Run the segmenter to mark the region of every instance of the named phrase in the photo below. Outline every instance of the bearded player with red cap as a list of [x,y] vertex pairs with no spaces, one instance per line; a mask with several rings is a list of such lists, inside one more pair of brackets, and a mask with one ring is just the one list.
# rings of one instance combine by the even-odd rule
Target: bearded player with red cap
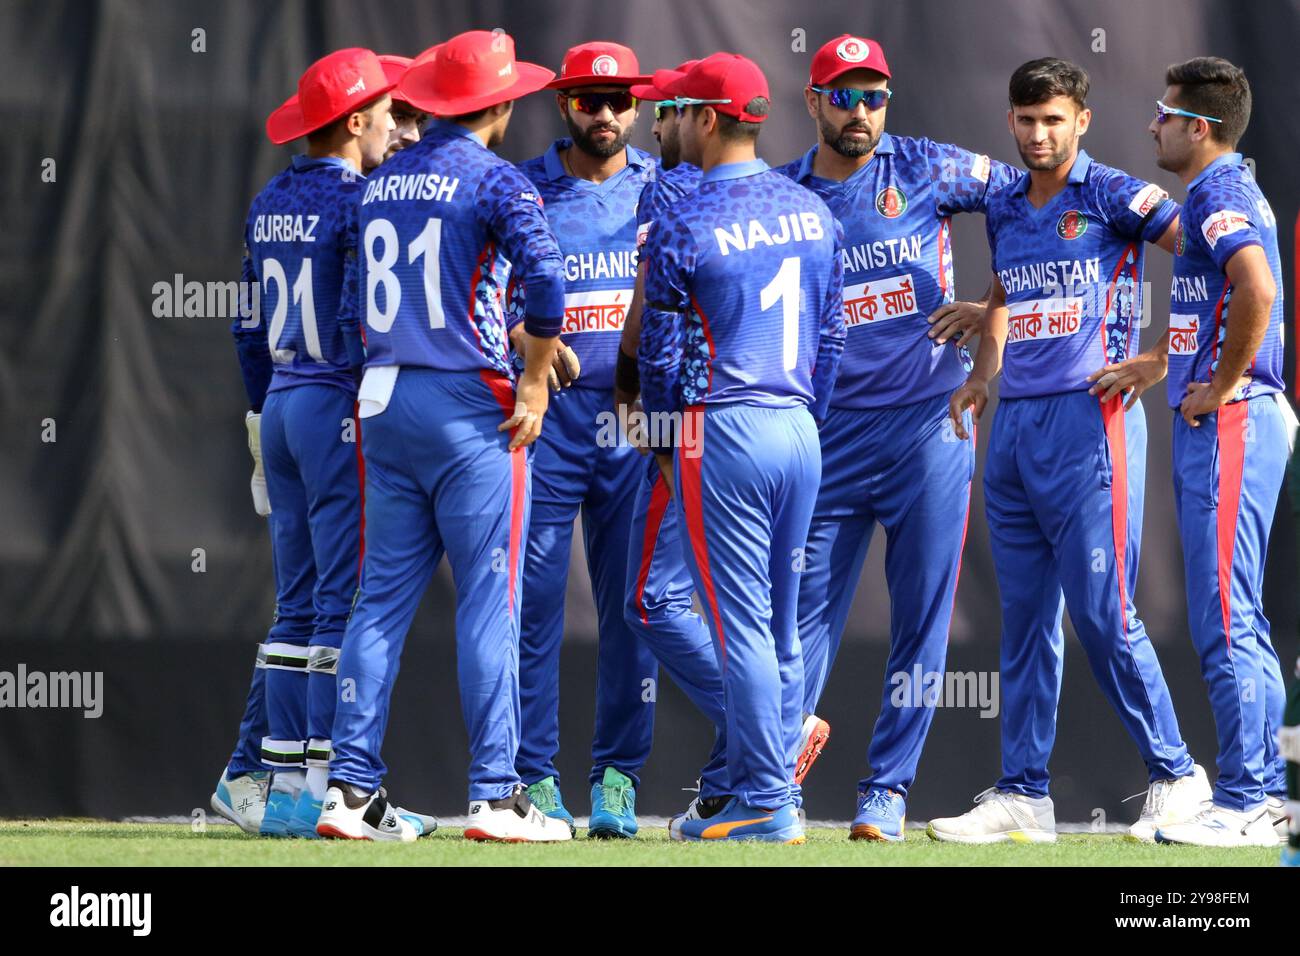
[[691,569],[723,672],[729,798],[680,823],[679,835],[686,840],[722,839],[801,843],[805,834],[798,814],[799,790],[793,779],[802,722],[803,674],[795,616],[800,562],[821,470],[816,421],[826,411],[845,338],[839,228],[824,202],[755,158],[755,140],[771,106],[766,79],[752,60],[718,52],[663,88],[682,109],[682,156],[703,170],[701,186],[672,205],[650,230],[645,246],[646,284],[638,362],[644,408],[653,421],[670,423],[669,437],[653,426],[651,444],[674,494],[680,524],[688,530]]

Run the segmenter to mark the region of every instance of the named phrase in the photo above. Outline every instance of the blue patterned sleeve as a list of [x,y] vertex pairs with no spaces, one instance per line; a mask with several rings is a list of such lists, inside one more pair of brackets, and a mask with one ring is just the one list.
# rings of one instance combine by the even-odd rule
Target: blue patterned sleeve
[[[261,290],[247,243],[246,231],[241,268],[241,305],[231,327],[243,379],[251,411],[260,414],[273,374],[273,367],[269,350],[266,324],[262,322],[260,304]],[[245,302],[249,305],[247,310],[243,307]]]
[[676,217],[669,216],[656,222],[643,250],[643,258],[646,263],[645,299],[638,356],[643,405],[647,413],[679,411],[682,405],[681,388],[685,315],[690,306],[690,284],[693,272],[695,254],[689,229]]
[[835,384],[845,343],[847,329],[844,314],[843,289],[843,265],[844,229],[839,220],[835,220],[834,260],[820,316],[818,348],[812,378],[814,401],[812,412],[819,423],[824,420]]
[[1180,211],[1180,206],[1158,185],[1128,175],[1118,170],[1108,169],[1104,175],[1097,177],[1094,183],[1094,201],[1113,227],[1120,235],[1136,241],[1156,242],[1164,233]]
[[530,335],[548,339],[559,335],[563,323],[564,291],[563,259],[555,235],[542,210],[542,201],[533,184],[513,165],[504,163],[489,170],[480,183],[476,199],[480,213],[492,237],[497,241],[512,265],[512,275],[522,287],[524,298],[524,327]]
[[1013,167],[990,159],[987,155],[975,153],[955,145],[925,140],[930,176],[934,189],[936,212],[941,217],[968,212],[984,212],[987,196],[1018,178],[1019,172]]
[[345,213],[342,242],[343,262],[343,279],[338,312],[338,321],[350,365],[355,369],[365,364],[366,355],[360,326],[361,320],[361,305],[360,296],[362,267],[359,256],[359,245],[358,204],[350,204]]
[[1212,184],[1197,191],[1195,198],[1188,202],[1186,229],[1199,231],[1205,240],[1216,266],[1225,271],[1228,262],[1236,252],[1249,245],[1265,245],[1259,226],[1262,213],[1245,189],[1234,183],[1221,185]]

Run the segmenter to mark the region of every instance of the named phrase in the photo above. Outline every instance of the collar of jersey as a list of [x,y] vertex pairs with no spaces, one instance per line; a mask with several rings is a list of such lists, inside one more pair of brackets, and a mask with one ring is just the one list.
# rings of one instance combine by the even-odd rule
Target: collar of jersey
[[[1078,152],[1074,163],[1067,178],[1067,185],[1076,185],[1084,182],[1092,162],[1091,157],[1081,148]],[[1031,182],[1030,174],[1025,174],[1012,189],[1014,194],[1026,195]]]
[[472,140],[482,147],[487,148],[484,142],[476,133],[457,123],[446,120],[434,118],[427,129],[450,136],[458,136]]
[[[543,165],[547,178],[552,181],[564,178],[571,178],[565,169],[563,161],[559,155],[559,150],[569,148],[573,143],[571,138],[566,137],[554,141],[543,156]],[[640,171],[645,169],[652,161],[651,157],[629,145],[625,149],[627,166],[617,174],[605,182],[610,182],[618,178],[629,169]],[[578,180],[589,185],[597,185],[585,180]]]
[[[815,145],[805,153],[800,163],[796,181],[802,181],[813,176],[812,170],[815,157],[819,147]],[[893,139],[887,132],[883,132],[874,152],[873,156],[883,154],[891,154],[895,152]],[[840,183],[848,183],[873,164],[869,162]],[[837,182],[832,179],[828,182]]]
[[293,157],[292,163],[295,171],[303,171],[315,168],[332,166],[346,169],[359,178],[364,178],[363,174],[359,173],[351,163],[339,157],[312,157],[306,154],[298,154]]
[[759,157],[754,160],[723,164],[714,167],[703,175],[701,184],[718,181],[737,179],[756,175],[768,169],[768,164]]
[[1188,185],[1188,192],[1196,188],[1200,183],[1208,178],[1225,165],[1238,165],[1242,163],[1242,153],[1234,152],[1222,155],[1213,161],[1194,178]]

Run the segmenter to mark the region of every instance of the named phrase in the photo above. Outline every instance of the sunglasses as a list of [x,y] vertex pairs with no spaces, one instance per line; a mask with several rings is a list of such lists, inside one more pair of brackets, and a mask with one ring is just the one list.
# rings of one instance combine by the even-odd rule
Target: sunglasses
[[666,113],[671,109],[675,114],[677,107],[676,100],[664,100],[656,103],[654,109],[655,121],[661,120]]
[[607,105],[614,114],[622,113],[635,108],[638,102],[628,91],[572,94],[568,97],[569,109],[591,115],[597,114]]
[[1221,119],[1203,115],[1166,105],[1157,99],[1155,119],[1158,124],[1162,124],[1171,116],[1199,119],[1212,123],[1222,123]]
[[827,95],[829,103],[839,109],[849,111],[856,109],[859,103],[865,103],[868,110],[873,111],[880,109],[892,98],[892,90],[886,89],[865,90],[849,88],[830,88],[814,86],[809,86],[814,92]]

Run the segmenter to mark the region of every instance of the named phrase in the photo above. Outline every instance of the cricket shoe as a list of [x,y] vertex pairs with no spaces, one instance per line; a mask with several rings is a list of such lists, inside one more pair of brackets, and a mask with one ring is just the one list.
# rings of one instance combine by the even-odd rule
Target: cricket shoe
[[224,818],[234,823],[247,833],[257,835],[260,831],[267,800],[267,793],[270,782],[270,771],[249,772],[233,778],[229,777],[227,768],[223,773],[210,800],[211,808]]
[[330,780],[316,829],[318,835],[325,837],[382,842],[414,842],[418,835],[416,829],[389,804],[385,789],[381,787],[371,794],[342,781]]
[[612,767],[606,767],[601,782],[592,786],[591,795],[592,810],[588,827],[588,837],[602,839],[635,838],[638,828],[635,812],[635,790],[631,779]]
[[830,724],[814,715],[808,715],[802,724],[801,747],[795,766],[794,783],[801,785],[828,741],[830,734]]
[[561,820],[567,824],[571,837],[577,833],[573,816],[563,804],[560,789],[553,776],[549,776],[527,787],[527,795],[532,804],[548,817]]
[[1185,822],[1199,814],[1212,799],[1212,791],[1204,768],[1197,763],[1192,774],[1178,778],[1154,781],[1150,784],[1142,811],[1138,820],[1130,826],[1126,838],[1131,841],[1154,843],[1156,830],[1162,826]]
[[670,818],[668,829],[670,840],[683,841],[687,838],[682,833],[682,826],[688,822],[709,819],[727,807],[733,797],[729,795],[708,797],[698,797],[694,798],[683,813]]
[[431,815],[420,813],[396,806],[395,811],[398,816],[406,820],[416,831],[418,837],[427,837],[436,832],[438,824],[436,818]]
[[1285,842],[1289,836],[1290,813],[1286,800],[1277,796],[1268,796],[1266,802],[1270,820],[1281,842]]
[[789,844],[804,844],[805,832],[794,803],[788,803],[777,809],[767,810],[744,805],[737,797],[731,797],[723,809],[707,818],[684,820],[680,825],[681,840],[690,841],[756,841]]
[[519,784],[509,796],[498,800],[476,800],[469,803],[470,824],[463,833],[467,839],[479,841],[520,842],[559,842],[571,840],[572,834],[564,820],[546,816],[531,802],[523,785]]
[[883,842],[900,842],[904,840],[904,832],[906,809],[904,798],[896,792],[888,789],[874,787],[859,792],[857,810],[850,829],[850,839]]
[[309,789],[304,788],[296,801],[288,823],[288,829],[291,836],[304,839],[319,839],[320,835],[315,830],[320,817],[324,801],[313,797]]
[[1263,805],[1247,811],[1239,811],[1211,803],[1191,820],[1157,828],[1154,841],[1164,844],[1184,844],[1210,847],[1277,846],[1280,840],[1270,818],[1269,809]]
[[1031,797],[990,787],[975,798],[976,807],[958,817],[933,819],[927,826],[927,835],[938,841],[970,844],[987,844],[1004,842],[1027,843],[1055,843],[1057,838],[1052,800],[1048,797]]

